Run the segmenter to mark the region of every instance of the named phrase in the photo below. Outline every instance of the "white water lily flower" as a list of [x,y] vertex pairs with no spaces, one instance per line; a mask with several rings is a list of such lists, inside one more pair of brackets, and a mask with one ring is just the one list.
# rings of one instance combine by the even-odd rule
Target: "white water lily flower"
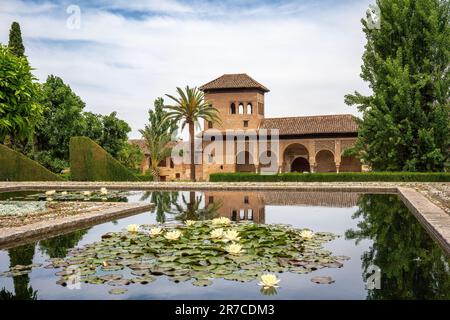
[[231,221],[229,218],[225,217],[219,217],[221,218],[216,218],[212,220],[212,224],[215,225],[228,225],[232,222]]
[[159,227],[154,227],[152,228],[151,228],[149,232],[150,236],[157,236],[162,234],[163,233],[163,229]]
[[69,193],[66,191],[62,191],[61,193],[62,195],[66,195]]
[[217,228],[219,229],[215,229],[210,232],[210,237],[213,238],[222,238],[224,232],[222,228]]
[[196,223],[196,221],[194,220],[186,220],[185,223],[185,225],[189,227],[195,225]]
[[130,232],[135,233],[133,232],[138,232],[139,228],[139,225],[135,224],[131,224],[127,226],[127,231]]
[[90,196],[91,195],[91,191],[84,191],[83,194],[85,196]]
[[234,255],[238,255],[244,252],[242,249],[242,246],[238,244],[231,244],[224,248],[230,254]]
[[240,240],[239,233],[235,230],[229,230],[223,233],[223,241],[225,242],[234,241],[238,241]]
[[314,233],[312,231],[308,230],[304,230],[300,232],[300,236],[307,239],[311,239],[314,235]]
[[52,200],[53,202],[53,198],[49,197],[47,197],[46,200],[47,201],[51,202]]
[[107,188],[103,187],[100,189],[100,194],[103,195],[107,195],[108,193],[108,192]]
[[259,285],[264,287],[262,288],[274,288],[279,287],[278,284],[281,281],[273,274],[265,274],[261,276],[261,282],[259,282]]
[[164,236],[167,240],[172,240],[170,241],[177,240],[181,237],[181,232],[178,230],[172,230],[174,231],[167,232]]
[[56,190],[48,190],[50,191],[46,191],[45,194],[45,195],[50,196],[55,194],[56,192]]

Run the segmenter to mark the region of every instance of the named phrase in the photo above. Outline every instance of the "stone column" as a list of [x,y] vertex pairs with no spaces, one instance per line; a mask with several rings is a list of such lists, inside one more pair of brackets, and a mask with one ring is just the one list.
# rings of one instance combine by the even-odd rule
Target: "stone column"
[[334,157],[336,167],[336,171],[338,174],[340,170],[341,158],[341,141],[339,140],[335,140],[335,150]]

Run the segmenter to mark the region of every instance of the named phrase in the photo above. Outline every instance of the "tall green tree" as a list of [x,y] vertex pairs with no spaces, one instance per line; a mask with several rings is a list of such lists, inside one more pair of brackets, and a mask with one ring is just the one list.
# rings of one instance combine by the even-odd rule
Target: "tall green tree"
[[32,73],[32,69],[25,57],[18,57],[11,53],[8,47],[0,45],[0,142],[7,140],[9,145],[12,145],[14,141],[22,140],[31,137],[43,114],[43,106],[39,103],[38,99],[40,92],[39,84],[35,81],[36,79]]
[[18,22],[13,22],[10,29],[8,46],[13,54],[18,57],[23,57],[25,52],[25,46],[24,48],[21,32],[20,26]]
[[167,118],[177,123],[181,122],[181,129],[184,129],[188,124],[190,144],[190,177],[192,181],[196,181],[195,166],[195,144],[194,140],[195,136],[195,125],[198,124],[201,119],[211,122],[220,122],[217,109],[204,99],[204,93],[196,87],[192,88],[187,86],[184,91],[178,87],[177,88],[178,98],[167,94],[166,96],[175,102],[175,105],[165,107],[168,111]]
[[41,102],[46,108],[44,116],[46,120],[45,125],[40,127],[36,133],[36,142],[38,151],[37,160],[50,169],[54,171],[59,171],[68,166],[69,152],[69,142],[71,137],[80,135],[83,131],[85,127],[85,120],[83,116],[83,111],[85,104],[62,79],[56,76],[50,75],[42,86],[43,92]]
[[128,134],[131,130],[130,126],[125,121],[118,118],[117,116],[117,112],[113,112],[110,114],[102,117],[103,131],[102,137],[98,142],[104,149],[114,157],[117,157],[119,152],[126,146],[128,139]]
[[359,135],[354,151],[374,170],[401,171],[442,171],[448,162],[450,147],[449,94],[449,52],[450,44],[449,13],[450,7],[447,0],[378,0],[377,4],[380,10],[380,26],[375,26],[370,18],[362,20],[363,28],[367,41],[365,48],[361,77],[368,83],[373,92],[369,97],[356,92],[346,96],[346,104],[356,105],[363,115],[359,123]]
[[163,109],[164,105],[164,100],[161,98],[157,98],[154,103],[154,110],[149,110],[149,121],[145,128],[140,130],[139,131],[146,142],[150,156],[150,171],[155,182],[160,180],[160,174],[158,164],[172,154],[169,144],[177,130],[176,122],[170,119],[167,119],[168,113]]

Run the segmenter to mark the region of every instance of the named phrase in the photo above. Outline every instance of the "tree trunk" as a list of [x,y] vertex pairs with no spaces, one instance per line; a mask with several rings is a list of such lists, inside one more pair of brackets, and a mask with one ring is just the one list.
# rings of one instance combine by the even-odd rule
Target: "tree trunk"
[[160,181],[160,178],[158,170],[154,168],[151,168],[150,170],[153,177],[153,181],[158,182]]
[[195,166],[195,143],[194,138],[195,140],[194,123],[191,121],[188,122],[189,127],[190,147],[190,177],[191,181],[196,181]]

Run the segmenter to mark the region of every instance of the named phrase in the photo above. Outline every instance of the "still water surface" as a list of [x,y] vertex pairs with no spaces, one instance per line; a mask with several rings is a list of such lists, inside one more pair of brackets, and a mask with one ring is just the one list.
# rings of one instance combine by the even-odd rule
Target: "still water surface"
[[[425,231],[396,195],[360,195],[348,193],[300,192],[155,192],[132,191],[111,195],[107,201],[150,202],[157,204],[153,210],[38,242],[6,250],[0,250],[0,274],[15,265],[44,264],[48,258],[64,258],[69,249],[100,241],[103,234],[113,231],[121,231],[130,224],[144,224],[167,223],[189,219],[209,219],[219,216],[226,216],[235,221],[246,220],[264,224],[289,224],[297,228],[309,228],[316,232],[333,232],[341,237],[325,244],[325,249],[332,251],[332,255],[344,255],[351,258],[340,268],[323,268],[308,274],[280,273],[281,285],[273,296],[261,293],[257,280],[244,283],[214,278],[213,285],[206,287],[195,287],[189,282],[173,283],[165,276],[159,276],[156,281],[146,285],[134,284],[125,287],[129,290],[123,295],[112,295],[107,292],[112,288],[106,285],[81,284],[81,288],[72,290],[55,283],[60,278],[54,274],[59,270],[35,267],[30,274],[13,277],[0,277],[0,298],[39,299],[450,299],[450,260]],[[0,200],[37,200],[36,192],[0,193]],[[366,278],[371,275],[374,267],[381,270],[380,289],[366,288]],[[315,276],[330,276],[336,281],[331,284],[315,284],[309,280]]]

